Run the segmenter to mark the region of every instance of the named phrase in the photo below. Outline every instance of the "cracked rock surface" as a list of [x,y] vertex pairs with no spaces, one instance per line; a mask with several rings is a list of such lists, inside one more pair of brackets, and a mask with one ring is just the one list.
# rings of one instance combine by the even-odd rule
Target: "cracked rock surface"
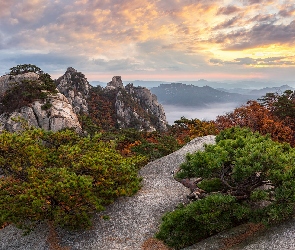
[[17,119],[22,118],[27,121],[29,126],[38,127],[47,130],[57,131],[66,128],[74,128],[77,132],[81,132],[82,129],[77,116],[69,102],[65,96],[61,93],[57,93],[57,94],[49,96],[48,100],[52,106],[48,110],[41,109],[45,102],[43,101],[35,101],[29,106],[22,107],[19,111],[17,111],[10,113],[4,113],[0,115],[0,131],[6,130],[12,132],[18,131],[22,130],[22,124],[14,120]]

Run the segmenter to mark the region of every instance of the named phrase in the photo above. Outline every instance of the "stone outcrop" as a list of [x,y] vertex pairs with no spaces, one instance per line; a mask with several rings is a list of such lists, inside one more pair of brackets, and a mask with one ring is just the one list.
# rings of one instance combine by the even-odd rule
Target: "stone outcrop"
[[38,74],[32,72],[28,72],[30,73],[26,73],[17,75],[5,75],[0,77],[0,96],[1,96],[11,87],[13,83],[19,83],[23,81],[24,80],[38,80],[39,76]]
[[[30,104],[26,104],[17,108],[17,110],[1,111],[6,113],[0,114],[0,131],[7,130],[11,132],[21,130],[24,125],[18,120],[26,120],[29,126],[39,127],[46,130],[56,131],[66,128],[73,128],[78,132],[83,132],[77,115],[84,114],[91,116],[94,111],[96,122],[108,117],[107,123],[113,124],[113,128],[133,128],[138,130],[153,131],[165,131],[167,127],[166,117],[162,105],[158,103],[157,97],[144,87],[134,87],[132,83],[124,86],[120,76],[114,76],[107,86],[99,91],[94,91],[96,95],[100,95],[100,99],[89,102],[92,93],[91,89],[96,90],[89,83],[83,74],[70,66],[63,76],[59,77],[55,82],[58,90],[58,94],[50,94],[46,100],[33,100]],[[6,91],[16,83],[22,83],[23,80],[37,81],[40,76],[36,73],[31,72],[17,75],[5,75],[0,78],[0,96],[3,96]],[[47,104],[47,108],[43,107]]]
[[150,92],[151,91],[144,87],[134,87],[133,84],[127,84],[125,88],[119,87],[115,105],[117,113],[118,119],[118,123],[121,128],[127,128],[137,126],[138,129],[142,130],[153,131],[157,130],[162,131],[166,130],[167,124],[166,117],[162,105],[157,102],[157,97]]
[[111,82],[107,83],[107,87],[105,88],[110,89],[122,88],[124,87],[123,84],[121,77],[122,76],[115,76],[113,77]]
[[83,113],[87,114],[88,112],[88,108],[87,99],[89,96],[89,91],[92,87],[84,76],[85,75],[71,67],[69,67],[63,76],[59,77],[56,81],[59,92],[63,94],[67,98],[69,102],[73,107],[74,112],[77,114]]
[[[73,128],[78,132],[82,132],[81,126],[79,122],[78,118],[67,98],[61,93],[55,94],[50,94],[46,100],[37,100],[30,104],[26,106],[22,107],[15,111],[10,113],[4,113],[0,114],[0,131],[7,130],[11,132],[22,130],[24,125],[26,124],[30,126],[37,127],[47,130],[57,131],[66,128]],[[18,75],[14,76],[6,75],[0,78],[0,92],[2,96],[15,82],[19,83],[25,80],[38,80],[39,75],[35,73],[27,73]],[[48,109],[44,109],[44,104],[50,104],[50,107]],[[21,122],[25,120],[25,123]]]

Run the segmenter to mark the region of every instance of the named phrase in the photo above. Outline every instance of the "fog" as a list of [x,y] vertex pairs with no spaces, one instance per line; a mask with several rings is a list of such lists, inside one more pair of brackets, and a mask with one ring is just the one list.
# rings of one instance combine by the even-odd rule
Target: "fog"
[[182,106],[170,105],[166,105],[162,104],[164,108],[167,120],[170,125],[174,124],[174,121],[179,119],[183,116],[189,119],[196,118],[202,120],[213,120],[219,115],[223,115],[227,112],[233,111],[236,107],[241,106],[240,104],[235,103],[231,103],[219,104],[220,103],[216,104],[208,105],[209,106],[205,108],[193,107]]

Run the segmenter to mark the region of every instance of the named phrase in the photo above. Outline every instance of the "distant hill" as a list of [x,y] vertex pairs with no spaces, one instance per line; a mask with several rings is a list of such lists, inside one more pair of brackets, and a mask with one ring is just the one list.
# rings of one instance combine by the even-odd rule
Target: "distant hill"
[[253,90],[249,92],[249,94],[254,95],[260,96],[260,97],[265,95],[267,93],[274,93],[279,92],[277,93],[282,93],[287,90],[295,90],[295,89],[287,85],[283,85],[279,87],[268,87],[258,90]]
[[166,104],[170,104],[184,106],[192,106],[205,107],[210,104],[215,103],[226,103],[233,102],[241,104],[251,99],[248,95],[244,95],[235,93],[231,93],[223,91],[218,90],[208,86],[198,87],[199,86],[190,85],[179,83],[173,83],[169,84],[162,84],[158,87],[154,87],[150,89],[152,93],[156,95],[160,103]]
[[253,97],[255,99],[265,95],[267,93],[274,93],[279,92],[277,93],[282,93],[287,90],[295,90],[294,88],[288,85],[283,85],[279,87],[267,87],[259,89],[254,89],[236,88],[227,89],[225,88],[215,88],[218,90],[227,92],[232,93],[236,93],[245,95],[249,95]]

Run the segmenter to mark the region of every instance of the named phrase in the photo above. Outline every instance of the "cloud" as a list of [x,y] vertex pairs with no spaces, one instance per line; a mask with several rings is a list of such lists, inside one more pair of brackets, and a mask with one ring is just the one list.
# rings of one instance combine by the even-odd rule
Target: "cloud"
[[276,15],[272,14],[263,14],[265,15],[260,14],[255,16],[251,19],[250,18],[250,22],[265,23],[265,22],[268,23],[273,23],[277,21],[278,19]]
[[295,5],[290,5],[286,7],[281,9],[278,13],[279,16],[284,17],[291,17],[295,15]]
[[[241,1],[197,0],[173,0],[169,1],[159,0],[65,0],[28,0],[20,1],[12,0],[0,2],[0,41],[1,59],[3,63],[36,62],[54,70],[54,60],[56,60],[56,69],[76,65],[87,70],[109,71],[164,72],[210,72],[215,70],[217,65],[229,65],[214,60],[210,62],[210,58],[221,58],[225,61],[231,62],[241,66],[245,65],[252,66],[260,62],[244,58],[252,58],[251,53],[244,50],[263,50],[269,46],[284,46],[284,51],[267,54],[268,58],[277,57],[285,57],[293,53],[295,28],[293,0],[285,0],[284,6],[276,0],[245,0]],[[281,64],[285,59],[268,63]],[[284,62],[290,64],[293,59],[289,58]],[[239,52],[238,56],[232,52]]]
[[285,25],[283,24],[278,25],[271,23],[259,23],[255,25],[250,29],[242,29],[225,34],[219,34],[213,38],[212,42],[221,43],[223,44],[223,50],[242,50],[249,49],[261,46],[265,46],[273,44],[284,44],[292,46],[295,41],[295,20],[290,23]]
[[219,59],[210,59],[210,63],[217,65],[230,65],[234,64],[238,65],[255,66],[286,66],[295,65],[294,57],[276,57],[258,58],[254,58],[246,57],[244,58],[237,58],[233,60],[229,61],[227,61]]
[[11,55],[11,53],[7,53],[4,57],[2,55],[0,58],[1,61],[5,60],[6,61],[10,62],[9,64],[13,66],[17,65],[18,64],[24,64],[28,63],[32,64],[37,65],[46,71],[49,69],[51,70],[56,69],[63,69],[67,68],[63,65],[78,67],[82,67],[88,60],[89,59],[81,56],[79,56],[66,54],[52,53],[48,53],[44,54],[24,52],[16,55]]
[[238,7],[231,5],[228,6],[219,8],[217,14],[220,15],[228,15],[239,12],[241,9]]
[[217,30],[224,29],[234,26],[240,19],[240,17],[239,16],[235,16],[237,17],[233,17],[232,19],[227,20],[222,23],[219,24],[213,28],[213,30]]

